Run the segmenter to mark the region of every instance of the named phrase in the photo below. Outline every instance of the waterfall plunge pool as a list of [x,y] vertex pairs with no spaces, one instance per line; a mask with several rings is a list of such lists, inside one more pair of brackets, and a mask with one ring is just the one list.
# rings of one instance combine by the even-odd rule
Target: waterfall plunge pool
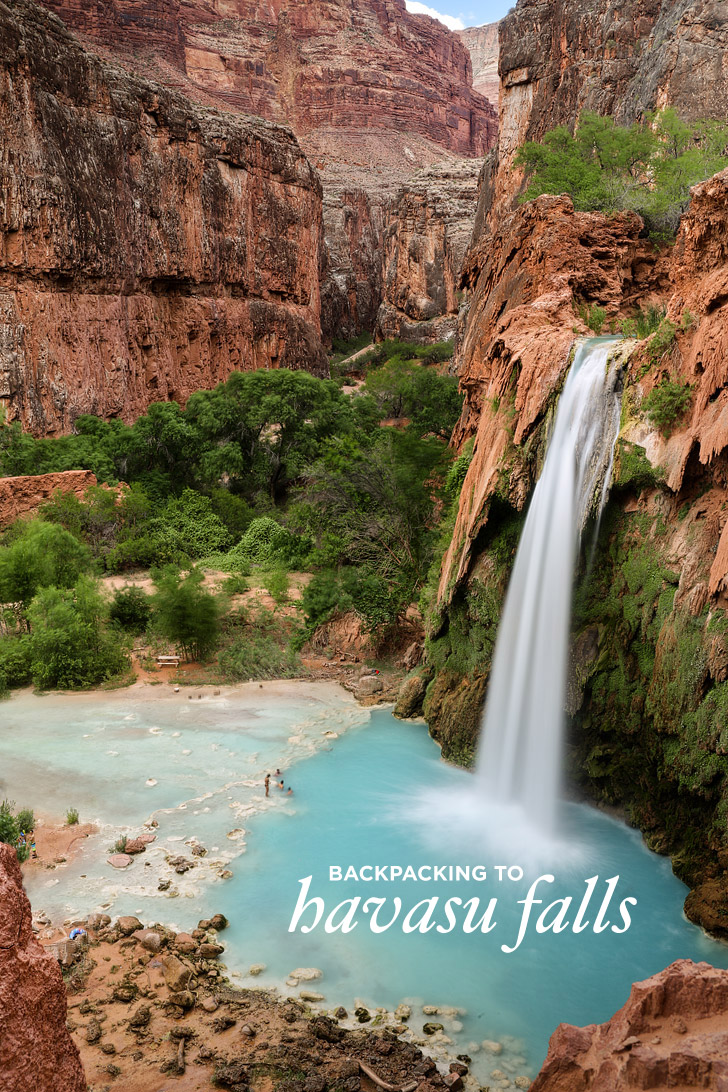
[[[475,1075],[485,1083],[496,1068],[510,1077],[534,1074],[544,1058],[549,1035],[561,1020],[581,1025],[606,1019],[626,1000],[631,984],[682,956],[728,967],[728,948],[709,939],[681,915],[686,888],[673,876],[668,860],[649,853],[638,833],[590,807],[570,804],[556,859],[527,862],[518,846],[483,842],[468,817],[477,811],[472,774],[445,765],[422,723],[397,721],[385,710],[362,710],[335,685],[300,683],[248,685],[203,700],[142,686],[108,695],[17,696],[3,705],[0,735],[0,794],[57,818],[72,806],[101,826],[77,858],[53,870],[27,869],[26,882],[33,906],[62,921],[103,907],[190,930],[200,918],[221,910],[230,920],[224,958],[232,979],[251,986],[281,985],[294,967],[320,967],[323,978],[305,985],[325,995],[327,1009],[343,1004],[351,1013],[355,999],[391,1010],[402,1001],[412,1005],[411,1027],[418,1033],[426,1020],[442,1022],[454,1053],[471,1053]],[[396,897],[402,899],[402,916],[388,931],[373,933],[361,911],[352,932],[288,931],[303,877],[312,876],[310,894],[324,898],[327,913],[346,898],[386,898],[380,917],[388,922]],[[568,895],[574,899],[571,922],[591,876],[600,880],[586,917],[593,923],[609,877],[621,877],[608,917],[618,924],[617,902],[626,895],[636,898],[627,932],[535,932],[536,915],[551,901]],[[484,865],[486,881],[330,882],[329,867],[370,865]],[[462,909],[451,932],[404,933],[399,921],[416,902],[439,897],[433,921],[445,923],[445,900],[480,898],[480,917],[490,899],[497,897],[493,931],[464,933]],[[135,831],[153,815],[159,823],[157,841],[123,873],[106,864],[109,846],[124,829]],[[541,886],[526,935],[517,950],[504,954],[501,945],[514,946],[529,884],[545,871],[554,874],[555,883]],[[190,872],[178,877],[164,860],[167,854],[189,855],[194,837],[209,851]],[[262,777],[279,766],[296,795],[263,797]],[[523,880],[498,882],[493,866],[522,864]],[[256,979],[245,975],[253,963],[266,963],[267,970]],[[483,1039],[504,1044],[497,1056],[481,1046]],[[424,1016],[422,1004],[451,1011]],[[172,877],[170,890],[159,892],[159,879]],[[233,872],[231,880],[218,878],[222,866]]]

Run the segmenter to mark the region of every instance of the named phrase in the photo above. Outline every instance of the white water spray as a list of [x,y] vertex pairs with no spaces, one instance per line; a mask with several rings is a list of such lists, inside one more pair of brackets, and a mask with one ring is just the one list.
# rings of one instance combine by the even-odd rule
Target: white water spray
[[598,519],[607,497],[620,411],[617,365],[606,366],[613,339],[589,339],[578,348],[561,397],[542,472],[535,489],[516,556],[497,640],[483,723],[476,775],[480,792],[491,803],[504,805],[548,836],[555,832],[560,784],[562,743],[573,579],[580,533],[596,500]]

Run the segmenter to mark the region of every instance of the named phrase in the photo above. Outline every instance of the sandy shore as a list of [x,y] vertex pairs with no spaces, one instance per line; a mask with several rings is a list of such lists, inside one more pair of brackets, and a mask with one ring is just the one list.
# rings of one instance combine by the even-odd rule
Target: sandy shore
[[70,861],[82,853],[85,840],[99,829],[91,823],[69,825],[39,818],[35,827],[36,858],[29,858],[22,866],[23,871],[33,871]]

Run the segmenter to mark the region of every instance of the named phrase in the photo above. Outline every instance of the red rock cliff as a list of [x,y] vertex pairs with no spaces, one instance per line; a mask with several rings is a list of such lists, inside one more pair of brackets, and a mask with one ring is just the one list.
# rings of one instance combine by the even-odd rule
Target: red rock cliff
[[322,178],[325,194],[324,219],[329,255],[323,266],[323,329],[329,337],[373,328],[381,298],[381,251],[388,206],[400,186],[417,170],[447,156],[481,157],[496,139],[497,111],[473,88],[470,55],[459,39],[436,20],[407,13],[403,0],[225,0],[114,0],[109,4],[86,4],[79,0],[43,0],[71,26],[133,69],[142,66],[161,82],[182,90],[196,100],[290,125]]
[[68,430],[77,415],[88,412],[133,419],[152,401],[173,398],[183,402],[194,389],[212,386],[235,369],[282,366],[321,369],[319,272],[322,259],[322,211],[320,183],[290,132],[265,122],[213,112],[88,54],[55,16],[26,0],[0,6],[0,398],[13,416],[38,433]]
[[687,960],[679,960],[653,977],[633,985],[628,1001],[607,1023],[583,1028],[562,1024],[552,1035],[547,1058],[539,1075],[531,1086],[531,1092],[634,1092],[645,1089],[724,1089],[728,1087],[728,972]]
[[60,969],[55,959],[45,953],[33,935],[30,905],[22,886],[22,878],[14,850],[0,842],[0,1084],[3,1092],[86,1092],[86,1082],[77,1050],[66,1028],[66,996]]

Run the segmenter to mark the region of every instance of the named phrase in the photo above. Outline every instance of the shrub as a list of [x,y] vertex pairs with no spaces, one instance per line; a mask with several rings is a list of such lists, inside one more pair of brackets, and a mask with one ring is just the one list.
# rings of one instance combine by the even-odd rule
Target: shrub
[[24,808],[17,812],[16,818],[20,831],[28,832],[35,830],[36,822],[33,810],[32,809]]
[[647,349],[649,358],[652,364],[658,363],[672,348],[675,342],[676,328],[674,324],[667,319],[663,318],[656,331],[652,336]]
[[152,612],[151,599],[141,588],[134,586],[129,586],[117,590],[109,611],[110,620],[126,630],[135,634],[140,634],[145,631]]
[[0,638],[0,691],[26,686],[32,682],[30,638],[25,634],[18,637]]
[[286,602],[288,598],[289,584],[289,579],[287,571],[284,568],[278,567],[267,572],[263,577],[264,586],[276,603],[280,605]]
[[224,679],[234,682],[272,678],[288,678],[300,675],[302,670],[297,654],[290,646],[281,643],[271,634],[253,631],[232,644],[220,653],[218,663]]
[[573,136],[564,125],[548,132],[540,143],[527,142],[517,154],[516,163],[525,168],[529,181],[523,199],[527,200],[542,194],[568,193],[579,210],[600,210],[607,213],[629,208],[641,214],[654,234],[660,238],[674,237],[680,218],[690,201],[690,187],[728,166],[728,125],[701,120],[690,124],[683,123],[673,109],[669,108],[628,128],[617,126],[612,119],[583,111]]
[[294,564],[304,564],[311,547],[310,540],[289,531],[270,517],[264,516],[253,520],[238,544],[227,554],[233,564],[239,561],[243,564],[253,562],[264,565],[276,562]]
[[[33,827],[22,827],[14,810],[15,806],[13,802],[6,799],[0,803],[0,841],[14,848],[19,862],[28,859],[29,849],[27,845],[19,845],[21,830],[29,831]],[[33,814],[25,811],[20,814]]]
[[72,826],[73,825],[77,825],[79,822],[79,811],[75,808],[69,808],[66,813],[66,825]]
[[589,306],[584,303],[579,306],[579,316],[582,320],[594,333],[597,336],[601,335],[606,320],[607,314],[605,309],[594,302]]
[[119,837],[113,845],[109,849],[110,853],[122,854],[126,852],[126,848],[128,840],[127,834]]
[[203,587],[204,575],[199,569],[192,569],[184,579],[174,567],[169,566],[155,576],[157,591],[153,599],[156,623],[164,636],[181,647],[185,656],[189,659],[203,660],[216,646],[220,630],[221,602]]
[[675,423],[686,412],[692,397],[692,386],[665,378],[661,383],[650,391],[643,401],[643,409],[652,424],[660,430],[664,435],[669,436]]
[[626,338],[644,339],[657,331],[665,316],[665,309],[650,304],[644,311],[640,309],[630,318],[621,320],[619,325],[620,333]]
[[72,589],[44,588],[34,599],[28,611],[31,632],[29,640],[33,683],[43,689],[53,688],[66,689],[91,687],[121,672],[128,664],[127,654],[117,635],[106,630],[107,607],[94,582],[87,577],[81,577]]

